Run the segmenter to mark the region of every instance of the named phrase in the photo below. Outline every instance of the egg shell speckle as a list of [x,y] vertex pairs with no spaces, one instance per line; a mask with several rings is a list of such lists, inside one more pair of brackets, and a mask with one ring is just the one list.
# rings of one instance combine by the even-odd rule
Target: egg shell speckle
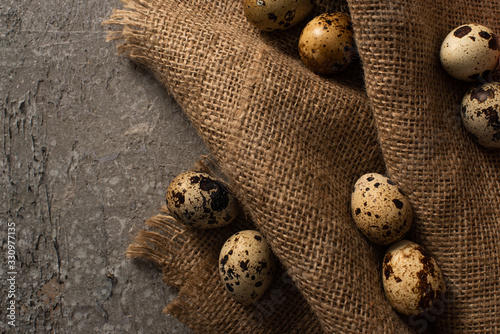
[[224,244],[220,252],[219,261],[219,272],[221,279],[223,285],[232,298],[243,305],[248,305],[256,301],[262,297],[271,284],[275,271],[275,261],[272,253],[265,239],[260,232],[252,230],[246,230],[235,233]]
[[457,79],[467,81],[474,81],[481,77],[487,78],[493,70],[497,67],[500,56],[500,49],[498,37],[487,27],[477,24],[466,24],[452,30],[445,38],[442,43],[440,50],[440,57],[441,63],[445,70],[452,76]]
[[238,214],[238,205],[236,200],[222,181],[204,172],[187,172],[178,175],[170,184],[167,190],[166,199],[166,205],[172,215],[179,221],[190,227],[203,228],[217,228],[228,224],[233,221]]
[[351,213],[354,221],[359,230],[371,241],[376,244],[387,245],[400,240],[407,233],[410,228],[412,220],[412,209],[408,199],[404,193],[392,180],[378,173],[369,173],[360,177],[355,183],[351,197]]
[[486,83],[477,87],[471,88],[464,96],[461,106],[461,114],[463,123],[465,127],[476,139],[482,145],[489,148],[500,148],[500,82],[493,82],[491,83]]
[[244,13],[250,23],[259,29],[265,31],[284,30],[292,27],[296,25],[306,17],[311,12],[314,7],[314,1],[310,0],[243,0],[243,5]]
[[299,38],[298,48],[301,59],[305,65],[315,73],[324,75],[333,74],[343,71],[352,61],[356,54],[353,31],[351,21],[348,15],[340,13],[325,13],[318,16],[311,20],[304,28]]
[[431,308],[434,302],[444,296],[446,287],[442,273],[434,258],[424,249],[419,245],[413,242],[407,240],[403,240],[389,248],[384,257],[382,278],[384,290],[387,298],[391,305],[399,312],[407,316],[420,313]]

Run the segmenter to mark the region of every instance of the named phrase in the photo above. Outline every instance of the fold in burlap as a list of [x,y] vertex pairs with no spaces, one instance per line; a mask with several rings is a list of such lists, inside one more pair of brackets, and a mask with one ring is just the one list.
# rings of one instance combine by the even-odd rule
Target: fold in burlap
[[[183,228],[164,213],[150,220],[151,229],[140,232],[129,250],[129,256],[151,259],[163,268],[165,282],[179,289],[179,297],[165,309],[198,333],[404,333],[434,328],[439,333],[485,333],[500,329],[500,152],[480,147],[469,137],[460,123],[459,106],[462,95],[470,85],[451,79],[441,68],[438,57],[440,42],[453,27],[469,22],[478,22],[500,32],[500,1],[379,1],[319,2],[313,15],[327,11],[349,11],[352,18],[360,59],[340,75],[328,78],[317,76],[303,66],[296,51],[298,37],[304,24],[283,33],[260,33],[246,21],[239,1],[220,1],[125,0],[125,10],[115,10],[107,23],[121,26],[123,30],[109,33],[110,38],[122,40],[117,49],[131,59],[146,65],[174,97],[196,128],[226,177],[245,214],[239,222],[217,231],[197,231]],[[448,293],[426,318],[402,319],[385,300],[381,284],[380,261],[385,249],[371,245],[354,227],[349,210],[350,191],[355,180],[365,172],[388,172],[409,197],[416,214],[410,238],[426,247],[438,261],[446,278]],[[269,293],[257,304],[244,308],[230,299],[219,282],[216,257],[223,242],[233,231],[250,226],[246,219],[263,232],[283,267]]]

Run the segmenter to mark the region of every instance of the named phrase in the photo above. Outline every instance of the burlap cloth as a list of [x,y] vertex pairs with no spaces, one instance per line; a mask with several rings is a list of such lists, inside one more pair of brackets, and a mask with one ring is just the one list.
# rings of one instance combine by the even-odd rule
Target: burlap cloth
[[[451,29],[464,23],[477,22],[500,33],[500,1],[413,1],[319,1],[314,14],[329,11],[349,11],[352,18],[360,58],[341,75],[328,78],[317,76],[303,66],[296,51],[298,37],[304,24],[283,33],[260,33],[245,20],[240,1],[170,0],[124,0],[124,9],[115,9],[107,23],[121,27],[109,34],[110,39],[119,39],[118,51],[133,60],[146,65],[175,98],[204,140],[243,208],[242,219],[233,225],[216,231],[196,231],[183,228],[164,213],[150,220],[129,248],[128,256],[151,259],[163,269],[165,282],[179,289],[179,297],[164,309],[198,333],[402,333],[429,331],[439,333],[474,333],[497,332],[500,325],[500,152],[476,145],[461,125],[459,107],[462,96],[471,84],[458,82],[447,75],[440,65],[438,55],[441,42]],[[415,218],[409,238],[423,245],[437,260],[446,278],[448,291],[441,304],[423,319],[405,319],[392,310],[384,296],[381,284],[381,257],[385,249],[371,245],[354,227],[349,211],[350,191],[355,180],[365,172],[388,173],[408,195],[413,206]],[[283,267],[269,293],[257,304],[242,308],[225,294],[217,273],[217,255],[226,236],[252,223],[263,232]]]

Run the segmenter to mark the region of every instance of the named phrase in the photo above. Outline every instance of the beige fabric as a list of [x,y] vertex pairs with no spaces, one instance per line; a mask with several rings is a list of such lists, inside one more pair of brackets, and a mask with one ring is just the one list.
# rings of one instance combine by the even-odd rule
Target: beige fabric
[[[219,231],[188,231],[163,214],[149,220],[153,227],[140,232],[127,253],[132,257],[149,258],[163,268],[165,282],[180,289],[179,297],[165,309],[199,333],[402,333],[433,331],[440,333],[477,333],[492,332],[500,327],[500,152],[477,146],[461,126],[459,112],[461,97],[470,84],[460,83],[448,76],[440,66],[438,54],[441,41],[452,28],[463,23],[478,22],[500,32],[500,1],[361,1],[337,2],[319,1],[314,14],[335,10],[350,11],[360,58],[340,75],[328,78],[317,76],[303,66],[295,49],[302,25],[282,33],[260,33],[246,21],[239,1],[171,0],[124,0],[124,9],[116,9],[106,23],[121,26],[119,31],[109,32],[110,39],[120,39],[118,50],[132,60],[145,64],[175,98],[208,146],[244,210],[241,221]],[[415,213],[414,225],[409,237],[427,248],[442,267],[449,291],[437,308],[425,318],[405,319],[392,310],[384,296],[381,284],[381,261],[385,248],[371,245],[354,227],[349,210],[350,191],[356,179],[364,173],[386,171],[409,196]],[[249,226],[249,220],[267,237],[273,251],[295,283],[280,273],[270,292],[261,302],[249,307],[243,307],[231,301],[218,280],[217,256],[224,239],[237,229]]]

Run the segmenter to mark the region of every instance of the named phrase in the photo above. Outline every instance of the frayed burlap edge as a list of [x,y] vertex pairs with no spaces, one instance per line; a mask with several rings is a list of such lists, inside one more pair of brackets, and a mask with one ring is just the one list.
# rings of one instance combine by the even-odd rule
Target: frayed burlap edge
[[166,206],[163,206],[160,213],[148,219],[145,223],[149,230],[140,230],[133,241],[129,246],[126,253],[127,258],[145,260],[153,263],[163,269],[163,280],[166,284],[180,290],[177,297],[164,308],[163,312],[170,314],[175,317],[179,317],[184,311],[190,299],[199,295],[204,288],[203,283],[209,279],[212,268],[204,262],[197,263],[195,267],[193,264],[191,275],[199,278],[196,280],[190,279],[186,280],[181,278],[176,275],[174,270],[171,270],[172,263],[182,250],[188,240],[184,237],[183,230],[175,219],[170,215]]
[[114,9],[108,19],[103,21],[103,25],[117,25],[123,28],[117,31],[107,31],[106,41],[110,41],[119,40],[121,43],[117,45],[117,53],[137,62],[144,64],[148,64],[148,59],[146,56],[148,48],[143,42],[148,40],[146,35],[147,29],[146,19],[148,11],[148,7],[145,1],[141,0],[121,0],[124,5],[124,9]]

